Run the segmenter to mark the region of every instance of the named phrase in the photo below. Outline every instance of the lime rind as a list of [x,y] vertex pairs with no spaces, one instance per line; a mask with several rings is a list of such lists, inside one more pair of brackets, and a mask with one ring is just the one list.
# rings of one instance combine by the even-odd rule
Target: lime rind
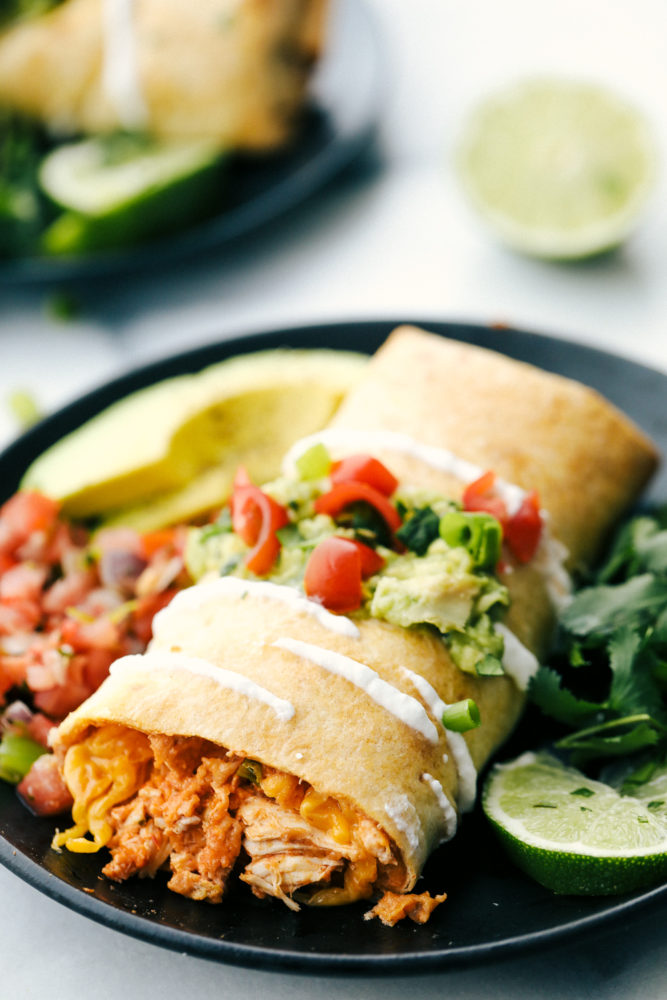
[[636,226],[653,188],[656,175],[657,153],[648,123],[636,109],[612,93],[593,84],[544,78],[523,82],[483,102],[468,121],[457,152],[457,168],[468,197],[499,238],[517,250],[530,255],[556,259],[578,259],[608,250],[622,243]]
[[590,779],[546,753],[528,753],[507,764],[496,765],[486,782],[483,797],[484,811],[511,859],[528,874],[554,892],[572,894],[610,894],[627,892],[652,885],[667,878],[667,809],[662,795],[667,776],[658,777],[642,797],[624,796],[608,785]]
[[61,207],[90,216],[103,216],[135,202],[206,168],[220,158],[220,152],[212,142],[204,141],[166,145],[155,145],[114,161],[109,158],[104,138],[94,138],[58,147],[45,158],[40,169],[40,182],[44,191]]

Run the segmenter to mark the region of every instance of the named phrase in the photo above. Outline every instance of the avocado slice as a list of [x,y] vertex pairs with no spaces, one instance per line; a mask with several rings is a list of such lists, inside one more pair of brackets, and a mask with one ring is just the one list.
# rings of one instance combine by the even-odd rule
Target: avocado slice
[[134,393],[117,402],[48,449],[27,469],[20,486],[25,489],[36,489],[62,502],[64,514],[74,518],[97,517],[147,530],[192,517],[226,500],[237,466],[243,463],[258,482],[275,476],[284,452],[295,440],[326,425],[347,391],[356,384],[364,370],[366,357],[350,352],[280,349],[242,355],[210,366],[198,374],[177,376]]

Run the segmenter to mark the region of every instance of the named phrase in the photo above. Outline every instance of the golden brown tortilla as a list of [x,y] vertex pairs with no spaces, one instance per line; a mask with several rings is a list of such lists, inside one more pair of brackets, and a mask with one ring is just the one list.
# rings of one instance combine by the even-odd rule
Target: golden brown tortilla
[[[133,30],[140,93],[148,109],[147,132],[166,140],[213,139],[222,147],[267,150],[284,143],[290,132],[295,114],[303,104],[308,74],[322,46],[326,0],[174,0],[140,0],[133,7]],[[103,0],[67,0],[50,13],[11,25],[0,38],[0,104],[31,115],[60,132],[106,133],[126,125],[103,83],[105,34]]]

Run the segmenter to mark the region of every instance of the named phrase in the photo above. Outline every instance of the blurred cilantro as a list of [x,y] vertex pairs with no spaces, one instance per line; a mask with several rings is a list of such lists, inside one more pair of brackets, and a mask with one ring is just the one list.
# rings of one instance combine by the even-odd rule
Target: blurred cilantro
[[646,752],[654,759],[667,752],[667,510],[633,518],[622,527],[607,557],[589,586],[579,591],[560,617],[560,648],[552,666],[541,668],[531,682],[530,697],[542,711],[573,731],[558,740],[556,746],[571,753],[575,765]]
[[0,108],[0,257],[36,251],[40,234],[46,221],[53,214],[39,188],[37,176],[40,162],[48,146],[48,140],[41,127],[22,116]]

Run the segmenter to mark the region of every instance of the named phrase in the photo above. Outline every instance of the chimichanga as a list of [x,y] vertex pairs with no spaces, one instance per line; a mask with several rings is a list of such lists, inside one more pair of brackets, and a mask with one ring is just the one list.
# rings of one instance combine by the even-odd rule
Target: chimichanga
[[0,104],[35,117],[57,133],[103,133],[120,129],[141,130],[163,140],[212,139],[223,148],[262,150],[280,146],[289,135],[295,114],[303,104],[309,73],[322,45],[326,0],[136,0],[66,0],[48,13],[11,25],[0,37]]
[[[383,894],[374,911],[389,924],[407,914],[422,922],[442,898],[411,892],[429,854],[456,831],[458,815],[474,803],[476,771],[511,732],[523,708],[527,679],[548,646],[554,621],[554,601],[566,598],[565,541],[572,566],[592,557],[621,511],[634,500],[655,466],[656,453],[646,437],[612,406],[587,388],[486,351],[403,328],[381,349],[326,431],[294,447],[286,459],[286,478],[260,491],[241,480],[232,526],[196,533],[203,580],[180,593],[154,621],[154,637],[146,654],[119,659],[101,688],[60,725],[54,741],[74,801],[74,827],[56,837],[55,844],[77,851],[112,850],[105,874],[117,879],[170,867],[170,888],[194,898],[220,899],[234,867],[257,895],[274,895],[289,904],[331,905]],[[332,560],[317,589],[311,562],[333,539],[338,554],[358,547],[361,559],[373,557],[357,603],[333,610],[322,595],[340,568]],[[258,569],[239,537],[260,508],[273,516],[285,496],[291,497],[273,526],[274,560]],[[448,707],[473,699],[482,724],[470,729],[446,723]],[[368,509],[393,530],[379,542]],[[323,448],[329,464],[314,479],[303,466],[322,460]],[[505,543],[498,563],[497,518],[505,525]],[[472,538],[490,543],[485,555],[473,557]]]

